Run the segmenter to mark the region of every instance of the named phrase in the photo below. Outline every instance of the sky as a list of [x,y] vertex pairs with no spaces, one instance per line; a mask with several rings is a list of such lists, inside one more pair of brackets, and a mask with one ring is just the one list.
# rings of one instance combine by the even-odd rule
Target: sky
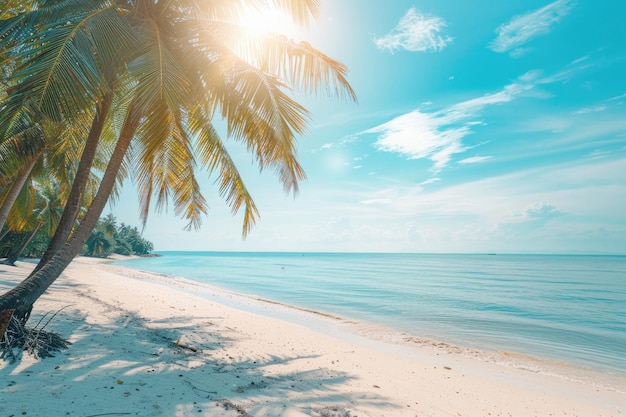
[[[455,0],[321,0],[322,12],[316,23],[306,30],[284,29],[296,40],[303,40],[348,66],[348,79],[357,94],[358,103],[323,95],[297,98],[313,113],[307,133],[299,139],[298,156],[307,176],[296,196],[286,195],[273,172],[260,172],[244,149],[231,144],[231,149],[262,216],[247,238],[242,239],[242,215],[233,216],[210,179],[204,176],[202,187],[211,208],[199,231],[184,231],[185,220],[177,219],[171,207],[167,213],[152,213],[144,229],[144,237],[154,243],[156,250],[336,252],[626,254],[626,46],[626,3],[621,0],[521,0],[517,1]],[[136,193],[130,184],[110,211],[121,222],[141,227]]]

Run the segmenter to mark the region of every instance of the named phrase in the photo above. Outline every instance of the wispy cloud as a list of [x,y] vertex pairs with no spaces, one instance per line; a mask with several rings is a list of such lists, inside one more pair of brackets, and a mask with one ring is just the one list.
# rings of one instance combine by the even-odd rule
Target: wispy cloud
[[614,174],[626,170],[626,157],[600,160],[586,159],[516,171],[506,174],[435,189],[429,191],[420,185],[412,184],[394,184],[383,190],[378,190],[372,197],[378,199],[379,203],[388,202],[387,212],[400,216],[418,213],[426,219],[429,215],[444,217],[454,216],[481,219],[493,222],[517,222],[537,218],[558,217],[564,214],[580,216],[592,216],[620,219],[624,218],[621,197],[626,189],[626,179]]
[[382,151],[399,153],[409,159],[428,159],[434,162],[432,170],[435,174],[442,170],[450,161],[453,155],[466,151],[469,147],[463,144],[463,138],[472,133],[472,127],[483,123],[476,120],[485,107],[509,102],[531,90],[537,81],[537,73],[527,73],[514,82],[504,87],[501,91],[464,101],[435,112],[428,113],[418,110],[396,117],[390,121],[361,133],[361,134],[379,134],[374,146]]
[[[541,8],[525,14],[521,15],[515,17],[507,23],[502,25],[496,30],[497,38],[490,44],[490,48],[496,52],[505,52],[510,51],[524,44],[533,38],[549,33],[553,26],[561,21],[561,19],[569,13],[575,4],[573,0],[558,0]],[[519,52],[513,52],[513,56],[520,56]]]
[[603,105],[597,105],[599,106],[586,107],[578,110],[573,113],[577,115],[592,113],[605,111],[607,106]]
[[544,77],[541,81],[542,84],[547,84],[551,83],[560,82],[564,83],[568,82],[573,78],[579,75],[581,72],[593,67],[597,64],[595,60],[591,58],[587,55],[576,59],[567,65],[560,71],[548,77]]
[[[331,149],[335,148],[341,148],[346,146],[347,144],[358,141],[359,139],[357,136],[353,135],[349,135],[341,138],[336,142],[332,142],[326,143],[320,146],[319,150],[323,150],[322,151]],[[312,152],[316,153],[318,149],[312,151]]]
[[419,184],[417,185],[422,186],[439,182],[442,180],[438,177],[433,177],[419,183]]
[[612,101],[625,99],[626,97],[626,93],[613,97],[609,98],[608,101]]
[[[513,248],[520,248],[515,242],[527,241],[528,245],[525,250],[541,251],[536,245],[543,244],[545,240],[560,240],[560,248],[614,252],[616,247],[609,245],[593,248],[597,243],[581,235],[603,228],[611,232],[602,234],[598,237],[607,240],[612,233],[620,232],[623,236],[615,238],[613,244],[620,243],[624,249],[626,229],[621,198],[626,189],[626,179],[613,175],[626,169],[626,158],[609,160],[582,160],[518,171],[499,176],[428,190],[420,185],[395,184],[372,195],[372,200],[359,201],[367,209],[385,211],[387,230],[391,229],[389,218],[407,220],[413,225],[413,230],[424,238],[424,247],[432,251],[439,240],[445,241],[441,249],[448,250],[451,241],[471,241],[484,240],[493,242],[491,247],[511,244]],[[473,242],[467,246],[460,246],[458,250],[476,250]]]
[[458,163],[463,164],[473,164],[483,162],[492,159],[492,156],[477,156],[475,157],[471,157],[460,160]]
[[[626,191],[626,179],[615,172],[626,172],[626,157],[613,157],[597,160],[586,158],[519,170],[496,176],[461,183],[441,181],[436,184],[415,183],[415,178],[374,179],[348,189],[335,189],[325,184],[311,184],[305,193],[287,204],[281,198],[281,189],[259,196],[259,203],[266,207],[264,218],[246,243],[248,250],[261,250],[280,238],[287,242],[281,250],[293,249],[294,245],[312,250],[340,250],[349,247],[353,250],[372,251],[517,252],[558,250],[564,252],[571,250],[613,253],[624,252],[626,241],[626,222],[622,201]],[[233,219],[230,236],[238,236],[241,224]],[[215,248],[224,247],[224,241],[211,236]],[[339,242],[349,242],[351,246],[340,246]],[[367,227],[367,237],[360,231]]]
[[614,152],[612,151],[608,151],[596,150],[589,153],[589,157],[593,159],[599,159],[606,158],[614,154]]
[[[353,135],[352,138],[359,138],[365,135],[377,135],[373,146],[382,151],[397,153],[408,159],[429,159],[434,163],[431,172],[437,174],[450,163],[454,155],[462,153],[472,148],[463,142],[464,138],[472,133],[476,127],[487,125],[480,118],[488,107],[505,104],[520,98],[546,99],[552,97],[541,89],[544,85],[567,82],[595,65],[587,56],[572,62],[556,73],[546,75],[538,70],[532,70],[523,74],[516,80],[505,86],[501,90],[457,103],[439,110],[430,111],[422,106],[411,112],[399,116],[387,122]],[[571,116],[566,120],[562,119],[548,120],[542,118],[541,123],[533,128],[535,130],[561,132],[571,125]],[[624,121],[620,119],[613,123],[593,124],[594,133],[613,132],[622,128]],[[584,128],[568,137],[568,142],[578,141],[584,136],[589,136]],[[600,106],[581,109],[581,112],[601,111],[605,109]],[[485,161],[468,158],[463,163],[481,162]],[[530,120],[526,125],[532,127],[534,122]]]
[[441,51],[454,39],[444,33],[444,29],[447,25],[445,21],[439,17],[427,15],[422,13],[414,7],[406,12],[397,25],[390,33],[374,40],[376,46],[380,49],[386,49],[393,52],[395,50],[402,49],[413,52]]

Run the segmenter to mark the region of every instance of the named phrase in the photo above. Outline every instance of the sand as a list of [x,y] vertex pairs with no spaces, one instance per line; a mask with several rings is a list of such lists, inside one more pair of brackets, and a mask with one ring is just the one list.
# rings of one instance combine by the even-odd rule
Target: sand
[[[566,416],[593,417],[626,415],[626,378],[583,372],[541,372],[530,365],[533,361],[505,360],[515,354],[473,355],[470,350],[408,338],[370,326],[243,297],[186,280],[129,270],[89,258],[77,258],[36,305],[30,324],[46,313],[60,311],[45,327],[71,340],[70,348],[42,361],[26,355],[14,363],[0,362],[0,416],[228,416],[283,417],[446,416]],[[26,275],[34,265],[22,262],[16,267],[0,266],[0,292],[11,287]]]

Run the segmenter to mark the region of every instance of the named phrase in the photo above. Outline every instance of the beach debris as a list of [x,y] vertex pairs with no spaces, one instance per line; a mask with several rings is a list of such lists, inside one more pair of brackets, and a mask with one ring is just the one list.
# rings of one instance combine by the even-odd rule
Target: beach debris
[[191,351],[195,353],[199,350],[198,349],[190,345],[184,344],[179,341],[181,340],[177,340],[173,342],[174,345],[183,349],[185,349]]
[[69,347],[71,343],[63,338],[57,333],[45,330],[48,324],[63,310],[70,306],[66,306],[53,313],[51,312],[46,313],[33,328],[26,327],[16,318],[12,316],[6,329],[4,334],[0,335],[0,358],[13,363],[21,356],[21,352],[25,351],[37,359],[41,359],[54,356],[53,352],[58,352]]
[[322,408],[311,410],[314,412],[313,416],[326,417],[357,417],[351,414],[345,407],[336,405],[334,406],[329,406]]
[[240,416],[245,417],[253,417],[241,406],[233,403],[229,400],[224,398],[225,399],[220,399],[215,401],[217,406],[222,406],[225,410],[229,410],[232,409],[238,412]]

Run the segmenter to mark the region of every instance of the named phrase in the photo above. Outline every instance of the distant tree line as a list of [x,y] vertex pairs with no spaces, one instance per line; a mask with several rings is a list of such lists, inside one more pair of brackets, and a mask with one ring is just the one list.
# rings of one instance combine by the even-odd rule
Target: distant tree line
[[[141,232],[136,228],[122,223],[118,226],[114,215],[110,214],[100,219],[83,247],[82,254],[86,256],[106,257],[114,253],[122,255],[148,255],[153,249],[153,244],[142,237]],[[0,258],[4,258],[4,263],[14,264],[18,257],[40,258],[45,252],[50,240],[50,235],[41,229],[37,233],[7,231],[0,239]]]
[[115,218],[111,213],[105,217],[99,220],[91,234],[87,240],[82,252],[83,256],[106,257],[114,253],[122,255],[148,255],[153,249],[153,244],[142,237],[137,227],[132,227],[122,223],[118,226]]

